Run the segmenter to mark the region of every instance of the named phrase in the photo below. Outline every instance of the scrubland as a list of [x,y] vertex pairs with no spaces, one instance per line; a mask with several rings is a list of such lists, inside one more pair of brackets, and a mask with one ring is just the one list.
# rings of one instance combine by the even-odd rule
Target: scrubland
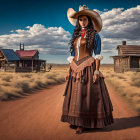
[[52,67],[51,71],[42,72],[34,73],[28,72],[30,73],[23,73],[5,72],[0,72],[0,100],[5,100],[14,99],[18,97],[22,97],[28,94],[29,93],[33,92],[35,89],[39,89],[46,88],[49,86],[47,85],[52,85],[59,84],[65,82],[64,72],[65,74],[67,70],[66,71],[64,67],[64,71],[59,65],[59,69],[57,65],[56,65]]
[[[51,70],[50,71],[34,73],[16,73],[0,72],[0,100],[7,100],[19,97],[22,97],[29,93],[32,93],[35,89],[46,88],[50,85],[60,84],[64,82],[65,82],[65,77],[67,74],[69,69],[69,65],[60,65],[54,64]],[[100,66],[100,70],[103,74],[105,77],[105,82],[112,86],[115,90],[118,95],[122,97],[131,104],[133,108],[139,111],[140,111],[140,72],[130,72],[118,73],[114,72],[114,70],[113,65],[107,65],[105,64]]]
[[122,73],[118,73],[114,72],[114,70],[113,65],[103,65],[100,67],[100,71],[104,74],[105,78],[105,82],[109,83],[115,90],[117,94],[124,98],[131,106],[133,108],[140,112],[140,72],[134,72],[130,71]]

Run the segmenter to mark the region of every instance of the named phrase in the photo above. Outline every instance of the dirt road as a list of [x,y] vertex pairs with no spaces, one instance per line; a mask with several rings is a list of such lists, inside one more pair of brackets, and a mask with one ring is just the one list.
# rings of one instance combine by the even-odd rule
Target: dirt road
[[75,135],[75,129],[69,128],[69,124],[60,121],[62,106],[64,98],[63,94],[65,87],[66,83],[63,84],[52,86],[48,89],[42,90],[29,95],[19,99],[5,102],[0,102],[0,140],[140,140],[140,116],[128,106],[129,105],[117,95],[112,88],[108,84],[107,86],[114,108],[113,115],[115,119],[115,123],[103,129],[93,129],[86,132],[80,135]]

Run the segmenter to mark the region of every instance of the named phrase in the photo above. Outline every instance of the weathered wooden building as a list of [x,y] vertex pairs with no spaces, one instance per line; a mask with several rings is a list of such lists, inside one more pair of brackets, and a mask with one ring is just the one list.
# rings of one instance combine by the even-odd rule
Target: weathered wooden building
[[0,71],[7,71],[24,72],[30,72],[37,71],[35,72],[42,71],[46,71],[46,60],[43,60],[39,59],[39,51],[37,50],[24,50],[24,44],[20,44],[20,50],[16,50],[15,52],[11,49],[1,49],[0,52]]
[[114,56],[110,56],[114,59],[114,71],[117,72],[133,71],[140,71],[140,45],[126,45],[126,41],[122,41],[122,45],[118,45],[116,49],[118,50],[118,55]]
[[0,49],[0,71],[16,71],[16,65],[20,59],[12,49]]

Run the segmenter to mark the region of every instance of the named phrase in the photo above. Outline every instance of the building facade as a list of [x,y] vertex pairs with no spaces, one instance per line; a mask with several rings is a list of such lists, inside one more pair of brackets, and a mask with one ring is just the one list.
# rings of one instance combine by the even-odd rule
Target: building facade
[[118,45],[116,49],[118,50],[118,55],[114,56],[110,56],[114,59],[114,71],[117,72],[133,71],[140,71],[140,45],[126,45],[126,41],[122,41],[122,45]]
[[13,49],[0,49],[0,71],[15,72],[33,72],[44,71],[45,73],[46,69],[46,60],[43,60],[39,59],[39,51],[37,50],[24,50],[24,44],[20,44],[20,49],[15,51],[15,53]]

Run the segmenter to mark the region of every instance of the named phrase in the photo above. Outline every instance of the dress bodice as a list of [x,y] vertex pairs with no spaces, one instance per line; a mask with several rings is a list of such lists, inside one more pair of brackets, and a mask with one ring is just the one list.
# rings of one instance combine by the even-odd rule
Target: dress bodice
[[75,52],[75,56],[74,59],[78,61],[79,60],[87,56],[90,56],[90,54],[86,47],[86,39],[83,37],[77,37],[75,40],[73,45],[74,45]]
[[81,38],[79,50],[76,48],[78,41],[78,39],[81,37],[77,37],[74,42],[73,44],[74,48],[71,52],[71,57],[70,55],[67,59],[71,64],[72,59],[74,58],[76,61],[78,57],[78,51],[79,53],[79,60],[86,56],[90,55],[91,57],[93,54],[94,51],[94,53],[95,57],[93,58],[101,60],[103,59],[103,56],[99,53],[101,53],[101,39],[99,34],[97,32],[94,36],[94,41],[91,47],[93,47],[93,51],[92,53],[91,50],[89,53],[89,49],[87,49],[85,45],[86,45],[86,38],[83,37]]

